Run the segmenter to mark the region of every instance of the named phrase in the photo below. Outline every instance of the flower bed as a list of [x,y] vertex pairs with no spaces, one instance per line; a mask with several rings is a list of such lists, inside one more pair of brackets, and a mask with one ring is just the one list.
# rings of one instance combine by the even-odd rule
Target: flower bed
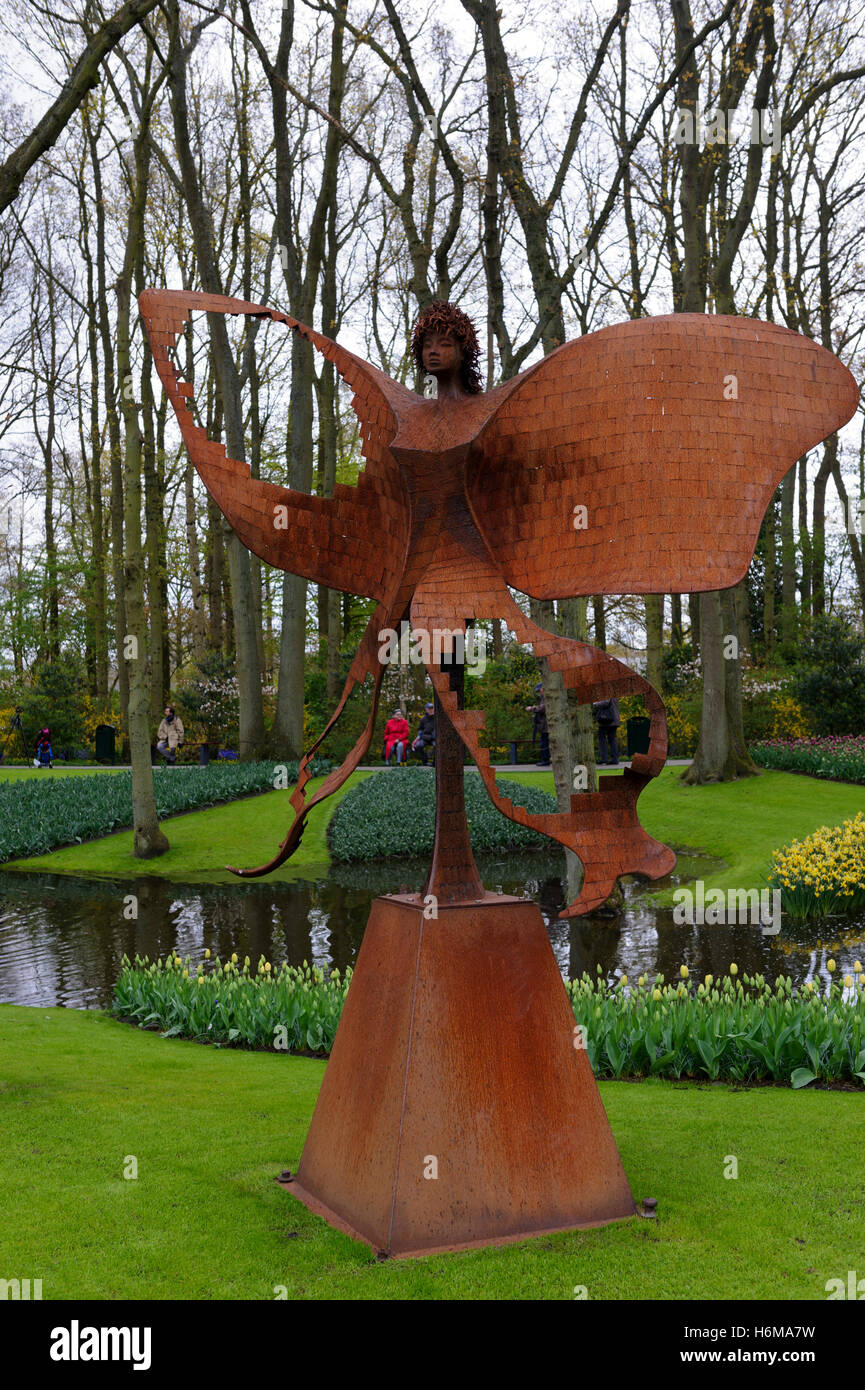
[[[594,980],[586,974],[566,986],[575,1016],[574,1044],[585,1048],[597,1076],[652,1076],[745,1082],[767,1080],[799,1088],[813,1081],[865,1081],[865,992],[861,964],[857,961],[852,972],[822,995],[810,983],[794,991],[789,977],[780,977],[773,988],[760,975],[739,977],[734,963],[728,976],[694,985],[683,965],[677,985],[665,984],[662,975],[630,987],[625,976],[609,984],[600,974]],[[248,956],[241,967],[236,955],[223,965],[207,951],[197,967],[175,955],[155,963],[137,957],[133,965],[125,956],[111,1011],[142,1026],[160,1028],[166,1036],[183,1036],[202,1041],[283,1051],[330,1052],[351,976],[308,966],[274,968],[262,958],[254,973]]]
[[[49,773],[42,773],[30,780],[0,784],[0,861],[45,853],[61,845],[92,839],[132,825],[131,772],[122,771],[108,775],[66,777],[52,780]],[[191,768],[175,767],[158,771],[154,779],[157,809],[160,817],[232,800],[245,795],[272,789],[278,770],[285,769],[288,786],[297,781],[298,763],[276,763],[268,761],[226,764]],[[310,765],[314,777],[330,771],[332,762],[322,759]]]
[[283,965],[276,971],[262,957],[253,975],[249,956],[240,967],[236,953],[226,964],[210,959],[210,950],[195,969],[175,955],[154,963],[136,956],[134,964],[124,957],[111,1012],[145,1027],[158,1026],[166,1037],[183,1036],[197,1040],[295,1052],[330,1052],[352,972],[350,968],[343,979],[337,969],[327,975],[305,963],[300,968]]
[[[435,786],[433,769],[420,767],[394,767],[364,779],[342,799],[328,827],[328,843],[333,860],[343,862],[425,855],[432,850],[435,818]],[[465,801],[474,852],[529,848],[550,848],[550,839],[503,816],[490,801],[480,775],[472,769],[465,770]],[[556,799],[543,789],[497,778],[498,789],[515,803],[534,813],[556,812]]]
[[841,735],[794,739],[766,739],[753,744],[750,750],[755,762],[760,766],[773,769],[803,772],[816,777],[855,783],[865,783],[865,735]]
[[641,976],[636,987],[629,987],[624,976],[611,987],[601,975],[594,981],[587,974],[567,986],[578,1027],[575,1044],[582,1042],[597,1076],[649,1075],[744,1082],[766,1079],[798,1088],[815,1081],[865,1081],[865,991],[862,987],[862,966],[857,960],[854,972],[820,996],[810,983],[795,991],[789,977],[779,977],[774,988],[760,975],[739,977],[735,964],[721,980],[708,976],[695,990],[683,965],[678,985],[665,984],[661,974],[651,982]]
[[825,917],[834,913],[859,911],[865,907],[865,813],[860,812],[840,826],[819,828],[801,841],[795,841],[774,853],[769,887],[780,889],[782,909],[796,920]]

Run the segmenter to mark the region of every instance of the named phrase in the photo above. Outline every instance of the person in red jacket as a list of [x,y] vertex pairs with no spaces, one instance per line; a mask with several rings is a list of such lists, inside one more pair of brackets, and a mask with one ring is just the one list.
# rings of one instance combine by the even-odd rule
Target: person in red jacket
[[384,734],[385,745],[384,752],[386,765],[391,766],[391,756],[395,748],[397,765],[404,762],[410,734],[409,724],[398,707],[385,725]]

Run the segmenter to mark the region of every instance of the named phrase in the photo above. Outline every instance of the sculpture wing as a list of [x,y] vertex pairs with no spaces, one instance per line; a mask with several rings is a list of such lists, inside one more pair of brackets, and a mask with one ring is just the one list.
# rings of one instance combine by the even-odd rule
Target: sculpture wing
[[510,585],[539,599],[600,593],[670,593],[728,588],[747,571],[765,511],[780,480],[799,457],[845,423],[856,410],[859,392],[852,374],[827,350],[782,326],[740,317],[684,314],[630,321],[567,343],[501,389],[505,399],[473,445],[468,484],[471,508]]
[[[185,445],[206,487],[244,545],[266,562],[332,588],[381,599],[404,558],[408,537],[408,510],[402,480],[391,462],[388,447],[397,430],[396,409],[402,396],[412,399],[412,394],[360,358],[286,314],[238,299],[185,291],[145,290],[138,301],[158,373],[175,411]],[[316,346],[330,360],[355,392],[352,404],[359,418],[365,465],[356,487],[337,485],[332,499],[314,496],[251,477],[248,466],[227,456],[225,447],[195,424],[189,405],[193,388],[183,380],[169,355],[193,310],[264,317],[286,324]]]

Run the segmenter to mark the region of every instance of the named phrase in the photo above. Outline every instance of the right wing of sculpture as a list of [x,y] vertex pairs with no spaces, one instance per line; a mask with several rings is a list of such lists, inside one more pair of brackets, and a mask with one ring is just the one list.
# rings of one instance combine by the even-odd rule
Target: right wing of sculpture
[[812,341],[781,326],[733,316],[680,314],[630,321],[570,341],[500,389],[504,400],[474,444],[468,494],[474,516],[511,586],[540,599],[600,593],[674,593],[728,588],[742,578],[749,565],[762,521],[775,488],[797,459],[845,423],[857,409],[859,391],[853,376],[836,357]]
[[[404,560],[408,537],[408,513],[402,480],[390,461],[388,446],[397,431],[395,407],[405,389],[360,358],[286,314],[242,300],[194,292],[146,289],[138,299],[157,371],[176,414],[186,448],[206,487],[244,545],[267,563],[337,590],[382,599]],[[239,314],[285,323],[323,352],[355,392],[352,404],[359,418],[365,467],[355,487],[337,484],[333,497],[314,496],[262,480],[252,479],[247,465],[226,455],[225,445],[207,438],[206,430],[195,423],[190,407],[193,387],[182,380],[170,354],[193,311]]]

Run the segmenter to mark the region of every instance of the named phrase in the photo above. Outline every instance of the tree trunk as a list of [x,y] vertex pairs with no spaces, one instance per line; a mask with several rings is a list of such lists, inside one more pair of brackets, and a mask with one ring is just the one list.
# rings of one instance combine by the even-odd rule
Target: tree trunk
[[123,563],[125,612],[128,625],[127,641],[118,656],[127,666],[129,695],[128,722],[132,769],[133,851],[136,858],[146,859],[166,852],[170,846],[158,823],[151,760],[150,696],[144,594],[145,575],[141,531],[141,496],[142,440],[137,406],[134,400],[130,347],[130,300],[136,251],[142,245],[149,164],[148,106],[134,145],[135,179],[133,198],[130,210],[123,272],[117,282],[117,364],[125,432],[123,525],[125,536]]
[[[225,526],[230,579],[239,702],[239,756],[244,761],[262,756],[264,740],[262,686],[249,554],[230,527]],[[186,56],[179,33],[179,8],[175,0],[168,7],[170,19],[169,84],[177,153],[202,285],[207,293],[219,294],[223,292],[213,250],[213,228],[210,213],[205,205],[190,142],[186,87]],[[245,443],[239,379],[224,314],[209,314],[212,359],[225,419],[226,448],[229,455],[239,462],[245,462]]]
[[785,648],[789,653],[795,640],[798,626],[796,603],[796,549],[794,525],[794,510],[796,475],[795,464],[785,476],[781,484],[781,567],[782,575],[781,596],[782,600],[781,617],[781,637]]
[[663,595],[645,595],[645,619],[647,640],[646,653],[646,679],[659,693],[662,686],[663,660]]

